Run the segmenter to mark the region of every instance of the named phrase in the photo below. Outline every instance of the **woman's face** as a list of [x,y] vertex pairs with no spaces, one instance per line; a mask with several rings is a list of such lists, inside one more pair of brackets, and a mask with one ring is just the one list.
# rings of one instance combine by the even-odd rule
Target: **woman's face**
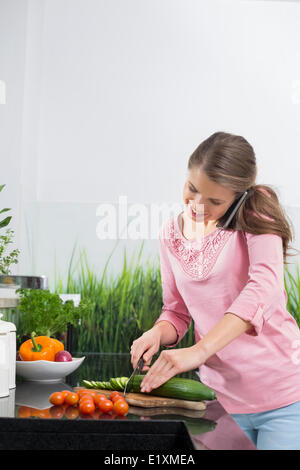
[[[221,218],[227,211],[235,199],[235,193],[231,190],[214,182],[202,171],[200,167],[196,167],[188,171],[186,180],[183,191],[183,198],[187,215],[194,221],[215,221]],[[195,210],[196,214],[192,211]]]

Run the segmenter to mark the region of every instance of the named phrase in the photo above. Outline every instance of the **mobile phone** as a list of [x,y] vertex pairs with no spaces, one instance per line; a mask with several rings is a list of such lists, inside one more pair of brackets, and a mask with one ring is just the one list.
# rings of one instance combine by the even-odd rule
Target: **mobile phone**
[[244,193],[238,201],[235,208],[234,208],[229,217],[225,223],[222,227],[222,228],[226,228],[229,224],[235,214],[244,200],[248,193],[248,191],[245,191]]

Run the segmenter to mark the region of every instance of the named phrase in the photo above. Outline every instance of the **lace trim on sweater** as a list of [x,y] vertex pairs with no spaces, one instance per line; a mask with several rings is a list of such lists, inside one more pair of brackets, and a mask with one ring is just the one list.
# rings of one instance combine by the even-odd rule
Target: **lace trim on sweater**
[[188,240],[184,239],[182,233],[178,233],[179,229],[176,225],[174,218],[166,221],[163,232],[163,236],[170,250],[179,261],[185,273],[195,280],[202,280],[207,278],[215,264],[219,254],[226,243],[233,233],[233,231],[225,230],[221,228],[218,228],[195,245]]

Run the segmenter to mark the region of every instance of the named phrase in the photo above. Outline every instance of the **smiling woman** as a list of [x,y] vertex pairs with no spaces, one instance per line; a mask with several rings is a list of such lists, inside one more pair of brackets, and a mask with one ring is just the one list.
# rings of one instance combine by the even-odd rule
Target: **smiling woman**
[[[295,320],[286,308],[287,294],[284,287],[283,266],[286,261],[288,243],[292,237],[290,226],[280,205],[275,191],[267,185],[254,185],[257,172],[255,155],[252,147],[243,137],[217,132],[200,144],[189,159],[187,180],[183,190],[183,201],[190,210],[170,218],[163,225],[159,234],[159,241],[163,303],[162,312],[152,328],[134,341],[131,350],[133,368],[142,355],[148,369],[152,358],[161,345],[167,347],[150,367],[141,384],[141,391],[149,392],[166,382],[172,377],[183,372],[198,369],[201,382],[214,390],[224,409],[235,417],[252,416],[271,411],[266,420],[273,420],[273,411],[283,407],[287,409],[283,420],[281,413],[275,428],[280,430],[273,441],[268,441],[266,422],[262,423],[255,435],[249,427],[243,429],[260,449],[300,449],[299,436],[290,436],[289,442],[284,438],[290,429],[298,429],[300,425],[300,416],[288,413],[288,405],[300,402],[300,370],[294,359],[293,344],[300,342],[300,331]],[[208,234],[199,241],[187,239],[180,223],[181,216],[185,228],[199,227],[206,230]],[[189,348],[174,349],[189,329],[193,319],[195,330],[195,344]],[[282,328],[282,324],[289,324],[289,328]]]

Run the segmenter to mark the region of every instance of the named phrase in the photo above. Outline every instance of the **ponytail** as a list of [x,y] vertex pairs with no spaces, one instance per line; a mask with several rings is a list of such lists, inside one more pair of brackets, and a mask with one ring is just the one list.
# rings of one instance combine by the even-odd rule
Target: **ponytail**
[[[282,242],[284,259],[284,264],[291,264],[286,261],[287,256],[295,256],[300,252],[294,248],[290,247],[289,243],[294,237],[294,229],[292,233],[293,226],[291,221],[281,206],[275,190],[269,185],[254,185],[247,189],[247,194],[236,213],[227,227],[229,229],[240,230],[254,234],[272,233],[278,235],[282,238]],[[222,227],[238,203],[237,200],[241,198],[241,194],[218,222],[217,227]],[[287,254],[288,249],[294,250],[298,253],[292,254]]]

